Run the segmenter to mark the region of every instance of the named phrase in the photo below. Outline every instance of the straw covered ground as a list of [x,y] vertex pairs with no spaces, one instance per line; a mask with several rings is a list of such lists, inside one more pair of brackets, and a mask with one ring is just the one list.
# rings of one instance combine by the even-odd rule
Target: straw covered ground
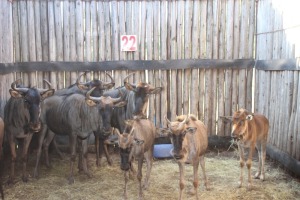
[[[97,168],[94,153],[89,153],[89,168],[93,176],[89,178],[83,174],[75,173],[75,184],[69,185],[66,178],[69,172],[69,158],[67,154],[63,160],[52,154],[52,168],[48,170],[43,163],[41,166],[39,179],[30,178],[28,183],[21,182],[21,165],[17,164],[17,176],[15,185],[11,186],[4,185],[5,199],[22,199],[30,200],[28,199],[71,200],[87,199],[90,200],[118,200],[122,198],[124,183],[124,177],[119,165],[119,156],[116,150],[112,150],[112,154],[114,162],[112,166],[108,166],[106,160],[102,158],[102,166]],[[250,199],[276,199],[281,200],[296,199],[300,199],[300,180],[293,177],[281,169],[279,165],[268,159],[266,163],[266,180],[263,182],[259,180],[253,179],[253,188],[250,192],[245,187],[237,188],[237,183],[239,175],[239,162],[237,151],[214,151],[207,151],[206,158],[206,169],[211,190],[205,190],[202,182],[198,190],[200,198],[208,200],[221,199]],[[150,181],[150,186],[148,190],[144,192],[144,199],[149,200],[169,200],[178,198],[179,188],[178,182],[179,178],[179,173],[178,166],[174,160],[170,159],[155,159],[153,165]],[[187,193],[192,186],[192,166],[186,165],[186,189],[184,195],[184,199],[195,199],[195,197]],[[138,184],[136,179],[130,180],[128,189],[129,199],[137,199],[138,193]],[[29,173],[32,174],[35,160],[35,155],[31,153],[28,168]],[[4,182],[7,181],[9,164],[6,164],[6,169],[4,172]],[[254,159],[252,175],[257,167],[257,160]],[[202,179],[202,171],[199,172],[200,182]],[[145,170],[143,170],[143,175],[145,174]],[[144,169],[147,165],[143,165]]]

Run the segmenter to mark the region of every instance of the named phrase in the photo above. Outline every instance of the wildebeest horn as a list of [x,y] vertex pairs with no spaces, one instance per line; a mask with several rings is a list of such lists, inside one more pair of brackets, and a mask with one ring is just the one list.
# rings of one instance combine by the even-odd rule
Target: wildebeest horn
[[179,125],[180,128],[185,124],[188,118],[188,116],[186,116],[186,117]]
[[167,120],[167,124],[170,124],[171,123],[168,119],[166,115],[165,117],[166,122]]
[[126,76],[123,80],[124,84],[128,82],[126,81],[124,81],[134,74],[135,73],[130,73],[130,74]]
[[77,84],[78,88],[82,88],[79,86],[82,85],[84,87],[86,87],[85,84],[80,83],[80,81],[79,81],[82,76],[87,74],[87,72],[86,70],[83,74],[79,75],[79,76],[76,81],[76,86]]
[[109,76],[110,80],[111,78],[111,82],[107,82],[103,83],[103,89],[112,89],[110,88],[114,87],[115,83],[114,79],[112,77],[109,73],[105,72],[106,75]]
[[90,95],[96,87],[93,87],[93,88],[89,90],[86,94],[86,98],[89,99],[99,101],[102,97],[103,96],[99,97],[94,97],[90,96]]
[[17,83],[18,83],[22,80],[20,79],[19,79],[15,81],[11,84],[11,88],[16,91],[22,92],[26,92],[30,89],[26,88],[18,88],[16,87]]
[[45,79],[43,80],[49,87],[49,89],[38,89],[39,93],[45,92],[49,90],[50,89],[55,89],[53,88],[51,83]]

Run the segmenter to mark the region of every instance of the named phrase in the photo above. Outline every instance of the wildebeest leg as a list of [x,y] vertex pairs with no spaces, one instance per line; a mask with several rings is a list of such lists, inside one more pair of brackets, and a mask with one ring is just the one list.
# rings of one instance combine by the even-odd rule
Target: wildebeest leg
[[69,140],[70,142],[70,150],[71,154],[70,165],[70,174],[68,178],[68,180],[69,184],[73,184],[74,182],[74,175],[73,177],[74,169],[74,164],[76,160],[76,140],[77,136],[74,134],[70,134]]
[[200,163],[202,170],[203,174],[204,184],[206,188],[206,190],[209,190],[208,180],[207,179],[205,167],[205,159],[203,154],[201,157],[200,155]]
[[243,171],[245,163],[244,152],[244,148],[240,145],[238,145],[239,152],[240,156],[240,180],[238,185],[240,186],[238,187],[242,187],[243,181]]
[[137,177],[139,184],[139,199],[142,199],[143,198],[142,183],[141,184],[142,176],[142,169],[143,161],[143,157],[139,158],[138,159],[138,168]]
[[47,126],[44,124],[43,124],[41,132],[39,133],[38,142],[37,154],[36,159],[36,163],[35,168],[33,173],[33,177],[36,178],[38,178],[39,174],[38,167],[39,169],[39,165],[42,149],[43,143],[45,139],[45,136],[47,132]]
[[55,132],[54,134],[51,130],[48,129],[48,132],[46,137],[43,143],[43,148],[45,156],[46,165],[49,169],[51,166],[49,159],[49,148],[50,144],[53,140],[55,136]]
[[27,137],[25,137],[23,142],[24,144],[23,143],[22,159],[23,170],[22,175],[23,173],[22,178],[23,182],[27,182],[28,180],[27,168],[28,154],[28,150],[33,134],[34,133],[27,133]]
[[95,138],[95,142],[96,156],[96,164],[98,168],[100,165],[100,161],[99,156],[100,158],[99,149],[99,139],[100,139],[97,133],[95,132],[94,134]]
[[124,191],[124,199],[127,199],[128,198],[127,193],[127,186],[129,178],[129,172],[128,171],[124,171],[125,184]]
[[14,138],[12,134],[8,134],[9,137],[8,137],[11,153],[11,161],[10,176],[7,183],[9,184],[13,184],[14,182],[15,174],[15,170],[16,154],[15,144],[16,145]]
[[196,199],[198,199],[198,194],[199,178],[198,171],[200,159],[199,157],[195,158],[194,157],[193,164],[193,177],[194,175],[193,186],[194,186],[190,191],[190,193],[194,195],[195,193],[196,195]]
[[108,149],[108,144],[105,143],[105,140],[99,140],[102,142],[99,144],[103,146],[104,153],[106,158],[109,165],[112,166],[112,160],[109,154]]
[[146,160],[147,168],[145,179],[143,185],[143,189],[146,189],[144,190],[148,189],[149,185],[149,181],[152,167],[153,162],[152,157],[152,153],[150,150],[144,153],[144,155]]
[[185,166],[184,163],[180,162],[178,162],[180,175],[180,179],[179,184],[180,190],[179,199],[181,200],[183,195],[183,191],[185,186],[184,177],[184,170]]
[[83,154],[82,149],[83,151],[82,144],[82,140],[79,138],[77,138],[77,142],[76,146],[79,157],[78,164],[78,168],[79,172],[82,172],[83,170]]
[[131,163],[129,173],[129,178],[132,180],[134,180],[136,175],[136,170],[135,170],[133,165],[135,164],[131,161],[130,160]]
[[259,162],[259,175],[258,172],[255,176],[255,178],[260,178],[258,179],[264,180],[265,178],[265,172],[264,168],[266,156],[266,142],[262,142],[259,146],[261,147],[259,148],[258,146]]
[[253,145],[251,145],[249,151],[249,153],[246,165],[247,165],[248,173],[248,189],[251,189],[252,185],[251,169],[252,163],[252,158],[255,148],[255,146]]
[[262,159],[262,153],[261,155],[262,151],[261,144],[259,144],[261,143],[257,144],[256,149],[257,147],[258,155],[258,160],[259,158],[258,165],[258,170],[254,177],[257,179],[260,178],[261,173]]
[[82,160],[84,173],[89,177],[91,177],[91,176],[88,170],[87,164],[88,148],[88,138],[87,138],[83,140],[82,141],[82,147],[81,145],[82,151]]
[[63,154],[58,147],[55,137],[52,139],[53,147],[54,147],[57,154],[59,155],[60,159],[63,159],[64,158]]

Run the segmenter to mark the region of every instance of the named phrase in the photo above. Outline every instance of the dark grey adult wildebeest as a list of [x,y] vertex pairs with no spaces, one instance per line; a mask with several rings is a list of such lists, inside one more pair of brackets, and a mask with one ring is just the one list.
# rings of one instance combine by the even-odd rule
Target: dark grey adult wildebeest
[[[64,135],[69,135],[71,154],[71,167],[70,174],[68,179],[70,184],[74,182],[73,172],[74,170],[74,165],[76,158],[76,141],[78,140],[82,145],[82,158],[83,170],[89,177],[90,175],[87,168],[87,156],[88,138],[92,132],[105,129],[105,124],[103,124],[103,115],[108,113],[104,111],[107,107],[107,102],[115,106],[123,106],[123,101],[119,98],[93,97],[91,94],[95,88],[93,88],[87,92],[85,96],[77,93],[64,96],[53,96],[45,101],[41,116],[43,128],[40,136],[37,159],[34,175],[36,178],[38,175],[38,167],[41,150],[43,144],[49,144],[55,134]],[[47,136],[44,141],[43,137]],[[106,100],[110,98],[110,102]]]
[[[33,134],[39,132],[41,129],[40,114],[42,101],[46,98],[53,95],[55,90],[53,89],[38,89],[34,87],[26,87],[19,85],[19,79],[11,84],[11,89],[9,90],[11,97],[5,106],[4,113],[5,132],[7,136],[10,147],[11,153],[11,167],[10,176],[8,182],[9,184],[14,182],[15,174],[16,150],[16,139],[23,139],[22,162],[23,167],[22,176],[22,180],[27,183],[28,179],[28,176],[26,172],[27,158],[28,148],[32,138]],[[47,82],[49,85],[51,83]]]

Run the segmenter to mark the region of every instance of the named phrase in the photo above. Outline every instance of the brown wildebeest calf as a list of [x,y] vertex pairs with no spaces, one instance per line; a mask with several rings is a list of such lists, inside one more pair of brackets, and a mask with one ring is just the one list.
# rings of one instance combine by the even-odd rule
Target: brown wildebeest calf
[[269,122],[267,118],[263,115],[254,113],[254,114],[250,112],[245,109],[240,109],[235,112],[232,118],[232,131],[231,136],[236,139],[240,155],[240,165],[241,169],[239,187],[241,187],[243,183],[243,168],[245,164],[245,159],[244,152],[245,148],[249,149],[248,158],[246,165],[248,169],[248,189],[251,189],[252,185],[251,171],[252,159],[255,147],[257,148],[258,152],[259,162],[258,171],[255,175],[255,178],[260,178],[258,179],[264,180],[265,176],[264,170],[264,166],[266,155],[266,147],[268,135],[269,126]]
[[[138,159],[138,167],[137,178],[139,182],[139,199],[143,199],[143,194],[142,189],[147,189],[149,185],[149,179],[151,171],[153,160],[153,150],[155,137],[156,133],[156,129],[154,125],[150,120],[146,119],[136,119],[132,120],[126,120],[126,127],[122,135],[118,131],[118,141],[120,149],[121,165],[121,169],[124,170],[125,183],[124,194],[124,198],[127,199],[127,185],[129,177],[129,171],[133,170],[132,165],[134,159]],[[141,181],[142,177],[142,167],[144,158],[146,159],[147,167],[146,176],[142,187]]]
[[180,192],[179,199],[182,199],[182,196],[185,185],[184,180],[184,166],[187,161],[192,162],[193,166],[193,170],[194,178],[193,185],[194,187],[191,192],[192,194],[196,194],[196,198],[198,199],[198,191],[197,193],[199,183],[198,172],[199,162],[203,171],[204,181],[207,190],[208,188],[208,183],[205,171],[205,166],[204,155],[208,146],[207,127],[193,115],[188,116],[182,115],[183,116],[178,116],[174,122],[170,122],[166,117],[168,128],[161,129],[162,135],[168,135],[171,139],[172,144],[174,146],[171,152],[176,161],[178,162],[180,174]]

